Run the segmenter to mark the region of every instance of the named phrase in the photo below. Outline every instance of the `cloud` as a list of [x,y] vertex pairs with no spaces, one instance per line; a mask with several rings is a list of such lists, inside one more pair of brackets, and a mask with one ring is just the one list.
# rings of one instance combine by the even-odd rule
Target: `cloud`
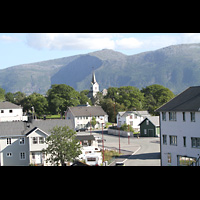
[[108,34],[104,34],[84,33],[36,33],[32,34],[28,34],[27,37],[27,44],[32,47],[38,49],[42,49],[63,50],[71,50],[90,49],[104,49],[102,48],[114,49],[115,45],[114,41],[112,40],[110,35]]
[[7,35],[4,35],[0,36],[0,41],[4,41],[9,42],[17,41],[18,40],[14,37],[12,37]]
[[137,39],[133,37],[128,37],[130,38],[123,38],[119,40],[116,40],[116,48],[119,49],[131,49],[141,47],[143,43],[144,42],[140,41]]
[[183,33],[182,36],[182,42],[185,43],[199,43],[200,41],[200,33]]

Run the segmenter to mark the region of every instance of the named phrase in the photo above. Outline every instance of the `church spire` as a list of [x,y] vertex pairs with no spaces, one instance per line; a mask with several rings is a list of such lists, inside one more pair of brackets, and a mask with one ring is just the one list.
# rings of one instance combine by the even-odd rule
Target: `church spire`
[[96,80],[94,71],[93,70],[92,79],[92,84],[95,84],[97,81]]

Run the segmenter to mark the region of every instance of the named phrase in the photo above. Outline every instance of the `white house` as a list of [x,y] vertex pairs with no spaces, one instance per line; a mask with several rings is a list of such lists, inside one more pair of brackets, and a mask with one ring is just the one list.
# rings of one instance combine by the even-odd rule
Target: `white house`
[[200,147],[200,85],[195,87],[191,87],[187,89],[178,95],[170,101],[156,110],[160,113],[160,134],[161,156],[161,166],[169,166],[192,165],[199,165]]
[[125,111],[127,112],[123,111],[125,112],[119,112],[117,115],[117,126],[120,127],[124,124],[126,123],[127,125],[131,125],[135,131],[139,131],[140,130],[140,126],[139,125],[143,120],[145,117],[149,117],[151,115],[147,112],[149,111]]
[[23,116],[23,111],[22,107],[15,104],[11,103],[7,101],[2,101],[4,102],[0,102],[0,122],[11,121],[26,121],[28,120],[27,116]]
[[66,120],[71,120],[75,130],[77,130],[85,128],[90,128],[90,124],[93,117],[95,118],[97,123],[96,122],[95,128],[100,128],[108,122],[108,116],[106,112],[99,106],[95,106],[85,105],[86,106],[69,107],[67,111],[66,112]]
[[63,126],[68,125],[71,129],[72,127],[71,121],[63,120],[39,120],[35,121],[35,120],[31,123],[19,121],[17,122],[8,122],[0,123],[0,166],[28,166],[29,164],[44,165],[50,165],[45,161],[47,157],[42,153],[42,149],[46,149],[45,139],[50,133],[50,129],[56,126]]

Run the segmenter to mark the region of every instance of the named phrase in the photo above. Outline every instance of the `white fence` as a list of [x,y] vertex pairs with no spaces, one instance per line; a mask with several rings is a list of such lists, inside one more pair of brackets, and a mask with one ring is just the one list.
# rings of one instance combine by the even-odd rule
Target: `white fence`
[[127,137],[128,137],[128,134],[129,133],[131,134],[129,136],[132,137],[133,137],[133,133],[131,132],[126,132],[126,131],[112,129],[108,129],[108,134],[115,135],[119,135],[119,131],[120,131],[120,136]]

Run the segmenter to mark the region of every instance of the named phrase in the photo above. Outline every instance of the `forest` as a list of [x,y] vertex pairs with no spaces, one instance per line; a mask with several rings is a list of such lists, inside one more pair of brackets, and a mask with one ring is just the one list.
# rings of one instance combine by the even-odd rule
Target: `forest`
[[[154,111],[159,107],[170,100],[175,97],[172,91],[161,85],[156,84],[145,87],[140,90],[136,87],[132,86],[110,87],[107,90],[107,95],[103,96],[99,91],[95,99],[95,105],[101,106],[108,115],[109,122],[115,122],[117,113],[121,111],[142,110],[148,110],[150,114],[155,115],[159,115]],[[32,113],[34,106],[34,111],[37,118],[42,118],[45,116],[58,115],[63,118],[68,107],[76,106],[81,105],[85,105],[87,102],[91,105],[93,105],[91,100],[87,96],[89,90],[84,90],[80,92],[76,91],[73,87],[65,84],[55,84],[46,92],[46,96],[35,92],[27,96],[26,94],[19,91],[15,93],[10,92],[6,93],[4,89],[0,87],[0,101],[8,101],[18,105],[22,105],[24,113]]]

